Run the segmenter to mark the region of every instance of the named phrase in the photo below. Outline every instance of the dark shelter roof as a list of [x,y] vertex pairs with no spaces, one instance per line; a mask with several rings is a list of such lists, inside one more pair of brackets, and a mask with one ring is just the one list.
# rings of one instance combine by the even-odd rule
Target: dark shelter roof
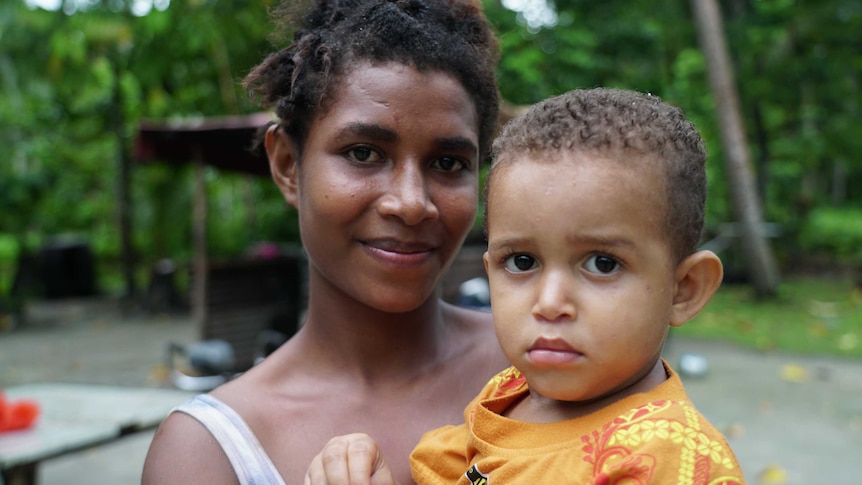
[[160,121],[148,120],[141,122],[136,135],[134,150],[134,158],[140,162],[157,162],[173,164],[186,164],[199,159],[208,165],[231,171],[236,171],[261,176],[270,176],[269,165],[262,147],[256,151],[251,150],[258,130],[269,122],[275,120],[271,113],[256,113],[251,115],[199,118],[190,118],[173,121],[169,120]]

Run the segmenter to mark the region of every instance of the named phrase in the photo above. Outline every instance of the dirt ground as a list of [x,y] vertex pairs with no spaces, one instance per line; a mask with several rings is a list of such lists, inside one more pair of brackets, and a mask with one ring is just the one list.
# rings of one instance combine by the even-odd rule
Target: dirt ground
[[[795,484],[860,483],[858,461],[862,454],[862,362],[759,352],[724,344],[672,337],[664,355],[675,368],[686,353],[704,357],[709,369],[703,377],[684,377],[687,392],[703,414],[727,435],[750,484]],[[33,304],[28,310],[28,322],[11,332],[0,333],[0,387],[33,382],[72,382],[151,387],[167,386],[164,367],[169,342],[188,343],[194,340],[194,328],[188,315],[147,315],[141,312],[122,312],[117,302],[92,299]],[[40,469],[41,485],[111,485],[140,483],[140,471],[152,433],[140,433],[113,444],[49,460]]]

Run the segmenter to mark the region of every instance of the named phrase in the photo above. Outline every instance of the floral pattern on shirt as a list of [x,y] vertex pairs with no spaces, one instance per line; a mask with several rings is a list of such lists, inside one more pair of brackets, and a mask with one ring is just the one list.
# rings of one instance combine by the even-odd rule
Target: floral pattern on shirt
[[[601,429],[582,436],[584,460],[593,465],[594,485],[631,484],[649,484],[657,465],[656,455],[650,452],[659,447],[663,454],[673,451],[679,453],[680,468],[676,483],[683,485],[737,485],[745,483],[741,477],[722,474],[721,469],[733,474],[735,467],[733,455],[724,442],[711,438],[700,430],[700,419],[694,407],[688,401],[656,401],[636,408],[604,425]],[[662,418],[675,413],[664,413],[669,407],[682,407],[684,420]]]

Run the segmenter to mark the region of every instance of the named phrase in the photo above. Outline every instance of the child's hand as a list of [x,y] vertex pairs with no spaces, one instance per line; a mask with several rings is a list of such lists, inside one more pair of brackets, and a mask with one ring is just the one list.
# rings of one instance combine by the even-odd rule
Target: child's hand
[[329,441],[321,452],[314,457],[307,471],[304,481],[304,485],[398,485],[381,454],[377,444],[369,435],[362,433],[357,433],[333,438]]

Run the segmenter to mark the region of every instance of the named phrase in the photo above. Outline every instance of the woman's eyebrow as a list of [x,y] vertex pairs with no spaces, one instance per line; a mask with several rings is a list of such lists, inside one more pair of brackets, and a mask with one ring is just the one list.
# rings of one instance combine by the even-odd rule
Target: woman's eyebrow
[[473,141],[468,138],[457,136],[455,137],[448,137],[438,138],[437,142],[440,148],[447,151],[476,153],[478,151],[478,147]]
[[[382,125],[374,123],[356,122],[352,122],[347,124],[338,131],[337,138],[352,137],[357,137],[384,142],[394,142],[399,140],[399,136],[397,132]],[[457,136],[451,137],[440,137],[434,140],[440,149],[460,153],[474,153],[478,151],[478,145],[467,137]]]
[[338,138],[345,137],[354,136],[387,142],[392,142],[397,141],[399,137],[396,132],[381,125],[372,123],[352,122],[342,128],[338,133]]

